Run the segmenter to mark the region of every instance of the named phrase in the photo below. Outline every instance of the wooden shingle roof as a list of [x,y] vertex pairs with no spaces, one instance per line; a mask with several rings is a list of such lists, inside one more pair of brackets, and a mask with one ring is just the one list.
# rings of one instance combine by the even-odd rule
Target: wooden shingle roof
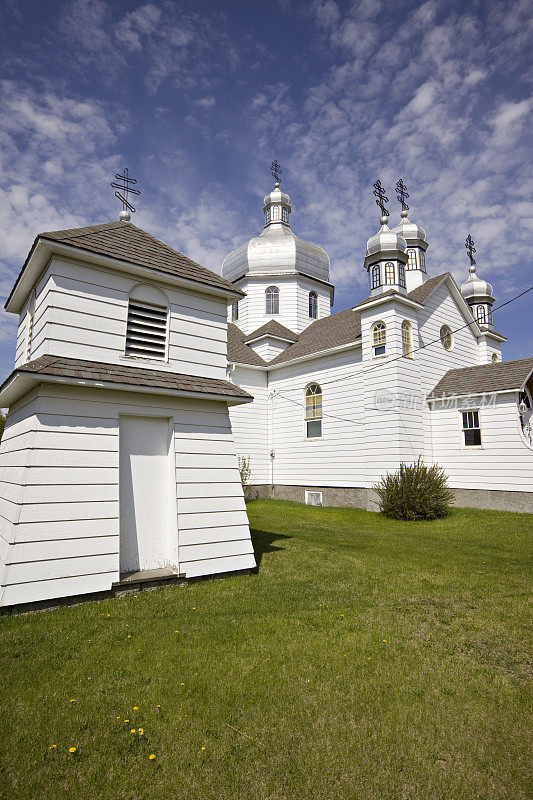
[[130,222],[116,221],[87,227],[45,232],[38,235],[5,305],[7,305],[20,281],[30,257],[39,240],[61,243],[75,248],[154,270],[158,272],[228,291],[232,294],[245,295],[237,287],[217,274],[207,269]]
[[315,321],[300,333],[297,341],[288,347],[270,362],[269,366],[278,365],[302,357],[354,342],[361,337],[361,318],[359,312],[349,309]]
[[429,394],[428,399],[443,397],[490,393],[505,390],[518,390],[523,386],[529,375],[533,370],[533,357],[509,361],[491,363],[456,369],[449,370]]
[[227,337],[227,359],[230,363],[234,362],[256,366],[266,366],[266,363],[252,348],[245,344],[245,334],[235,325],[229,322]]
[[271,335],[271,336],[294,342],[298,340],[298,335],[279,323],[277,320],[271,320],[245,337],[244,341],[247,343],[263,336]]
[[127,387],[144,387],[156,390],[167,390],[171,393],[176,392],[186,392],[208,394],[237,398],[251,399],[251,395],[228,381],[175,373],[170,371],[154,370],[127,364],[121,365],[48,355],[44,355],[17,368],[4,382],[0,388],[0,393],[17,376],[36,376],[74,379],[101,384],[119,384]]

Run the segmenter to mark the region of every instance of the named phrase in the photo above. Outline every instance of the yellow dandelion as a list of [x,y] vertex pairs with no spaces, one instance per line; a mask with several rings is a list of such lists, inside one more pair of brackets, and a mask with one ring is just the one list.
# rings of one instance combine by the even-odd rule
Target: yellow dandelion
[[149,755],[149,759],[152,760],[153,760],[157,757],[153,753]]
[[368,657],[368,660],[371,660],[371,657]]
[[130,733],[134,734],[136,731],[136,729],[132,729],[131,728]]
[[344,617],[346,615],[342,614],[341,613],[341,617]]
[[107,612],[106,617],[110,617],[111,616],[109,612],[108,614]]
[[139,707],[138,706],[134,706],[133,709],[134,711],[139,710]]
[[77,750],[77,748],[75,747],[70,747],[69,750],[70,753],[75,753]]
[[138,731],[138,735],[141,736],[145,733],[144,732],[143,728],[139,728]]
[[161,705],[159,704],[155,707],[157,708],[161,708]]
[[206,748],[206,746],[202,746],[201,749],[203,752]]
[[176,633],[176,634],[180,632],[177,630],[175,630],[174,633]]
[[196,610],[196,607],[192,607],[192,610]]
[[129,719],[125,719],[124,721],[125,723],[129,723],[130,720]]
[[179,684],[182,686],[186,685],[182,682],[182,683]]
[[384,639],[382,641],[385,643],[388,641]]
[[129,633],[127,638],[131,638],[131,633],[130,635]]
[[50,749],[57,749],[57,745],[56,744],[52,744],[49,748]]

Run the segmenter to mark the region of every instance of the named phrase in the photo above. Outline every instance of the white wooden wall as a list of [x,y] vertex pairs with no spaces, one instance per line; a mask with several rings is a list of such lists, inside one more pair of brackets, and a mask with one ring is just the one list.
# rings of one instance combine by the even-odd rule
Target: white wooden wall
[[255,351],[264,361],[269,362],[286,349],[291,343],[282,341],[272,338],[262,338],[262,339],[249,345],[251,349]]
[[[274,483],[292,485],[361,486],[364,479],[364,407],[361,370],[361,349],[355,348],[348,351],[311,360],[271,371],[269,377],[269,391],[275,393],[270,403],[270,426],[269,449],[276,452],[271,466]],[[304,392],[307,385],[312,382],[320,383],[323,391],[323,436],[319,439],[305,439]]]
[[[147,281],[163,290],[169,299],[170,306],[169,361],[124,358],[127,311],[129,293],[140,281],[134,277],[54,257],[38,285],[44,287],[39,295],[34,317],[31,359],[47,354],[111,363],[132,364],[136,366],[223,379],[226,367],[227,330],[226,323],[227,310],[225,301],[202,293],[172,288],[166,284]],[[24,342],[27,323],[27,313],[24,309],[20,316],[19,336],[17,342],[17,367],[24,359]]]
[[[450,407],[451,401],[435,402],[430,413],[434,459],[448,474],[450,487],[455,488],[533,492],[533,451],[525,442],[521,435],[517,406],[517,393],[510,392],[495,396],[495,402],[484,403],[481,397],[473,397],[468,400],[459,400]],[[465,447],[462,432],[462,419],[461,408],[469,410],[478,408],[482,441],[482,447]]]
[[132,393],[51,385],[46,385],[27,396],[10,410],[0,451],[0,529],[5,561],[2,605],[9,605],[108,589],[119,577],[119,549],[118,416],[124,413],[172,418],[174,427],[180,571],[191,577],[251,567],[255,565],[227,407],[224,403],[142,396]]
[[[314,321],[308,314],[308,300],[309,292],[313,290],[318,293],[318,306],[319,318],[330,315],[330,296],[329,289],[322,284],[302,277],[297,274],[291,274],[286,276],[273,275],[262,278],[245,278],[238,282],[238,286],[247,296],[239,302],[239,318],[236,323],[244,333],[249,334],[259,328],[270,320],[274,319],[295,333],[299,333]],[[280,295],[279,307],[280,313],[276,315],[266,315],[265,310],[265,291],[270,286],[275,286],[279,289]],[[231,310],[228,317],[231,321]]]
[[231,376],[233,382],[250,393],[254,398],[253,403],[232,406],[229,410],[237,454],[250,459],[251,473],[250,482],[254,484],[265,484],[269,482],[269,463],[268,406],[268,384],[266,371],[256,370],[239,366],[234,371]]

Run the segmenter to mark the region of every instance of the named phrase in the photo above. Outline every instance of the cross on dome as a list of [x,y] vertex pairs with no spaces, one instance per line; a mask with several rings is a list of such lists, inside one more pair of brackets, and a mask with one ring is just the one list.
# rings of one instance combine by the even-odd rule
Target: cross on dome
[[271,165],[271,173],[275,181],[277,187],[281,181],[281,176],[283,172],[277,160],[274,160]]
[[474,253],[477,252],[474,245],[474,241],[469,233],[466,239],[465,246],[467,251],[470,262],[470,271],[475,273],[475,266],[476,262],[473,256]]
[[386,189],[381,185],[381,181],[378,179],[374,185],[374,189],[373,193],[376,198],[376,203],[380,208],[382,212],[382,217],[388,217],[384,222],[382,218],[382,224],[384,224],[388,221],[389,213],[388,209],[386,207],[386,203],[388,203],[389,199],[386,195]]
[[[409,206],[406,202],[406,200],[409,196],[407,189],[401,178],[397,181],[395,189],[398,201],[402,204],[402,217],[407,217],[407,211],[409,210]],[[403,212],[406,212],[405,215]]]
[[130,212],[135,213],[136,209],[128,200],[128,194],[140,195],[141,191],[133,187],[137,184],[137,179],[130,178],[127,166],[122,174],[116,173],[114,177],[116,181],[123,181],[120,183],[111,182],[109,186],[121,191],[115,191],[115,195],[122,203],[122,210],[118,218],[122,221],[130,221],[131,217]]

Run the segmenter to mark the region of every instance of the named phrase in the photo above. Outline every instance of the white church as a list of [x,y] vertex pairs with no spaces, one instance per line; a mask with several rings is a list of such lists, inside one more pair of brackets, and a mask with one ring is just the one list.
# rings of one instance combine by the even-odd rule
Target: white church
[[368,240],[360,265],[368,274],[368,296],[345,310],[331,315],[334,287],[330,281],[330,261],[324,250],[297,237],[290,228],[290,198],[277,185],[264,199],[264,230],[224,258],[221,274],[246,296],[232,305],[228,330],[228,375],[233,383],[255,397],[252,404],[231,408],[230,416],[238,454],[250,460],[251,476],[250,496],[280,498],[315,504],[357,506],[377,511],[373,486],[384,473],[422,457],[425,463],[444,467],[457,505],[533,512],[533,438],[532,433],[533,357],[502,363],[501,344],[507,339],[493,329],[493,288],[476,274],[473,243],[469,236],[471,264],[467,281],[459,288],[449,272],[432,276],[426,232],[409,218],[405,201],[397,225],[389,229],[388,216],[382,216],[380,230]]
[[380,230],[369,239],[361,266],[368,271],[369,296],[352,307],[331,315],[334,294],[326,251],[295,236],[290,227],[291,200],[277,185],[264,201],[265,222],[262,232],[228,255],[218,276],[132,224],[127,210],[117,222],[38,234],[4,307],[19,317],[14,370],[0,388],[0,406],[9,408],[0,454],[0,606],[5,608],[101,593],[141,583],[251,570],[255,562],[236,456],[251,462],[250,496],[284,498],[312,504],[357,506],[377,510],[372,487],[384,473],[420,457],[445,468],[458,505],[533,511],[533,441],[531,426],[533,357],[502,363],[500,348],[505,338],[493,330],[491,308],[494,300],[492,286],[478,277],[472,256],[469,278],[460,289],[450,274],[427,275],[427,234],[402,211],[400,223],[391,230],[384,215]]

